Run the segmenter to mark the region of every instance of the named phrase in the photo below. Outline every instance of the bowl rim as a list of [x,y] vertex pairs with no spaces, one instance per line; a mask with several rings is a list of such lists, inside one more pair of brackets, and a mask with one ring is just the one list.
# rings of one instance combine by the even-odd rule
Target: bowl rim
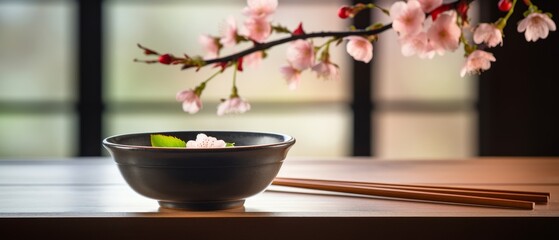
[[[142,132],[135,132],[113,135],[103,138],[102,144],[107,147],[112,147],[121,149],[136,150],[146,150],[177,151],[200,152],[206,152],[225,151],[247,150],[268,147],[280,147],[294,144],[296,140],[293,136],[281,133],[260,131],[245,131],[237,130],[233,131],[225,130],[200,130],[184,131],[179,130],[175,131],[164,131]],[[171,135],[174,133],[193,133],[197,134],[202,133],[212,137],[212,133],[229,133],[233,134],[238,133],[263,134],[268,135],[273,135],[282,137],[287,140],[276,143],[262,144],[244,146],[225,147],[215,148],[198,148],[164,147],[157,147],[137,145],[132,145],[110,142],[110,140],[120,137],[126,137],[136,135],[165,134]]]

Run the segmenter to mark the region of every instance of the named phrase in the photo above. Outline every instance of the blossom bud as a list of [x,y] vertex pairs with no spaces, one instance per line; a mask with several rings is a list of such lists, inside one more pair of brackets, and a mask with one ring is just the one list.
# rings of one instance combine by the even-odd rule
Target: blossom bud
[[160,55],[158,59],[159,62],[163,64],[169,65],[170,64],[174,61],[174,57],[172,55],[168,54],[163,54],[165,55]]
[[467,22],[468,20],[468,13],[469,5],[466,1],[462,0],[457,4],[456,10],[464,22]]
[[466,15],[469,7],[468,3],[464,1],[460,1],[457,6],[457,12],[462,16]]
[[500,11],[506,12],[510,10],[512,6],[512,2],[509,0],[500,0],[498,3],[498,7]]
[[227,68],[228,64],[228,62],[219,62],[215,64],[214,67],[219,67],[221,68],[221,72],[222,72]]
[[293,35],[301,35],[305,34],[304,29],[303,31],[302,23],[299,23],[298,28],[293,31]]
[[438,17],[438,15],[442,13],[451,9],[451,4],[444,4],[436,8],[430,13],[431,15],[432,20],[435,21]]
[[243,70],[243,57],[241,57],[237,59],[237,70],[242,72]]
[[338,11],[338,16],[343,19],[345,19],[351,16],[352,12],[352,8],[348,6],[344,5]]

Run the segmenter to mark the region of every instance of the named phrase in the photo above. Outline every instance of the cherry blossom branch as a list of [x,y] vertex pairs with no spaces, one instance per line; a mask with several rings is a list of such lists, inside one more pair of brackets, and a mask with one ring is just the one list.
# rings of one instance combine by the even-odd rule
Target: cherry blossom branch
[[[255,46],[240,52],[230,55],[224,57],[207,60],[203,61],[207,64],[226,62],[233,61],[241,57],[252,53],[271,48],[278,45],[297,40],[304,39],[324,37],[330,37],[341,38],[349,36],[366,36],[378,34],[392,28],[392,24],[391,23],[375,29],[369,30],[359,30],[336,32],[317,32],[305,34],[297,35],[293,35],[288,37],[265,43],[257,44]],[[189,67],[183,67],[184,69]]]
[[[194,65],[198,67],[202,67],[209,64],[218,63],[222,64],[222,66],[226,66],[227,63],[235,61],[241,57],[248,55],[252,53],[268,49],[283,44],[297,40],[315,38],[328,37],[341,38],[349,36],[369,36],[379,34],[392,28],[392,23],[390,23],[373,29],[342,31],[319,32],[298,34],[297,35],[293,34],[289,37],[283,38],[269,42],[261,43],[253,42],[256,44],[252,47],[247,49],[227,56],[201,61]],[[458,7],[460,2],[467,4],[474,2],[476,0],[458,0],[453,2],[444,4],[440,10],[455,9]],[[193,64],[183,64],[182,70],[193,67]],[[375,4],[370,7],[377,7]],[[388,10],[382,9],[385,13]],[[179,61],[175,64],[181,63]],[[359,9],[360,11],[364,9]],[[432,14],[430,13],[426,15]]]
[[[222,68],[195,88],[180,91],[175,98],[182,103],[184,112],[197,113],[203,107],[200,97],[207,83],[229,67],[234,67],[231,95],[218,106],[218,115],[247,112],[251,105],[239,95],[236,83],[236,71],[243,71],[243,61],[250,65],[258,62],[266,56],[266,50],[282,44],[289,43],[286,53],[287,64],[278,69],[286,81],[289,89],[296,89],[301,80],[301,73],[308,69],[316,73],[318,78],[331,79],[339,78],[338,65],[330,60],[329,49],[331,44],[339,45],[343,40],[347,40],[346,51],[354,60],[369,63],[372,58],[373,43],[379,38],[379,34],[391,29],[397,32],[403,56],[417,55],[421,58],[433,58],[436,54],[440,55],[457,50],[462,45],[464,49],[466,61],[459,74],[463,77],[467,74],[477,74],[488,69],[496,59],[493,54],[485,50],[503,44],[503,31],[519,0],[499,0],[497,5],[500,11],[507,13],[495,22],[479,23],[472,29],[468,13],[471,3],[476,0],[455,0],[446,4],[439,0],[407,1],[396,1],[391,5],[390,10],[379,7],[372,3],[340,6],[337,16],[343,19],[352,18],[364,10],[377,8],[392,18],[391,23],[376,23],[363,29],[352,28],[345,31],[326,31],[307,33],[303,30],[302,23],[294,30],[278,25],[272,25],[267,18],[277,8],[278,0],[247,0],[247,5],[242,12],[249,17],[244,23],[247,34],[239,34],[235,20],[231,18],[227,19],[227,25],[221,36],[201,35],[199,40],[206,53],[206,59],[200,56],[175,56],[169,53],[162,54],[138,44],[139,48],[143,50],[145,55],[156,56],[158,59],[133,61],[147,63],[159,63],[167,65],[182,65],[182,69],[194,68],[198,70],[209,65]],[[549,32],[557,29],[551,13],[542,11],[529,0],[522,0],[528,8],[523,14],[525,18],[518,22],[518,32],[523,32],[528,42],[546,38]],[[220,57],[219,53],[222,48],[235,46],[244,42],[252,42],[252,46],[241,51]],[[308,39],[329,37],[323,44],[317,46],[311,41],[302,41]],[[267,43],[268,38],[273,33],[288,35]],[[472,42],[465,35],[465,31],[473,30]],[[425,22],[426,18],[432,18],[431,24],[426,27]]]
[[[371,26],[363,30],[337,31],[306,33],[291,33],[291,36],[268,42],[260,43],[253,41],[254,46],[239,52],[227,56],[204,60],[198,56],[192,58],[187,55],[183,58],[174,56],[170,54],[160,54],[148,48],[142,46],[138,44],[139,48],[143,49],[146,55],[159,55],[159,60],[143,60],[133,59],[137,62],[170,64],[175,65],[182,64],[182,70],[194,67],[200,68],[215,63],[220,65],[224,69],[231,65],[235,61],[242,57],[250,54],[256,52],[269,49],[279,45],[298,40],[325,37],[332,37],[335,39],[339,39],[350,36],[372,36],[383,32],[392,28],[392,22],[385,25],[377,24],[371,30]],[[465,6],[476,0],[456,0],[456,1],[444,4],[432,12],[426,14],[428,16],[432,14],[436,15],[449,9],[455,9],[460,8],[460,5]],[[372,4],[364,5],[362,4],[353,8],[353,12],[349,15],[353,17],[361,11],[367,8],[379,8],[385,13],[389,11]],[[352,11],[351,7],[347,7],[346,11]],[[289,32],[288,30],[283,32]]]

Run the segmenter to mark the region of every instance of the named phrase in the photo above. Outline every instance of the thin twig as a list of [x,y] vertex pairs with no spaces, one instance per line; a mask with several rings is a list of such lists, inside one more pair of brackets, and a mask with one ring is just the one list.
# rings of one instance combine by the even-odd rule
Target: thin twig
[[391,23],[382,27],[376,29],[370,30],[357,30],[353,31],[333,32],[318,32],[306,34],[296,35],[261,44],[256,44],[255,46],[240,52],[230,55],[224,57],[207,60],[204,63],[209,64],[220,62],[227,62],[232,61],[240,57],[259,51],[268,49],[272,47],[296,40],[303,39],[315,38],[324,37],[334,37],[341,38],[349,36],[354,36],[358,35],[365,36],[377,34],[381,33],[393,27]]

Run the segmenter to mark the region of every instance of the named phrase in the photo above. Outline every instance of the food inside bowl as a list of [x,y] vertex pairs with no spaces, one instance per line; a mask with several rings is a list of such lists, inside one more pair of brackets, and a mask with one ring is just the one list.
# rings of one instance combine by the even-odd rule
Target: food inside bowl
[[190,148],[214,148],[233,147],[234,143],[229,142],[210,136],[203,133],[199,133],[195,140],[189,140],[186,142],[177,137],[173,136],[166,135],[160,134],[154,134],[150,135],[150,141],[152,147],[180,147],[185,148],[183,147]]

